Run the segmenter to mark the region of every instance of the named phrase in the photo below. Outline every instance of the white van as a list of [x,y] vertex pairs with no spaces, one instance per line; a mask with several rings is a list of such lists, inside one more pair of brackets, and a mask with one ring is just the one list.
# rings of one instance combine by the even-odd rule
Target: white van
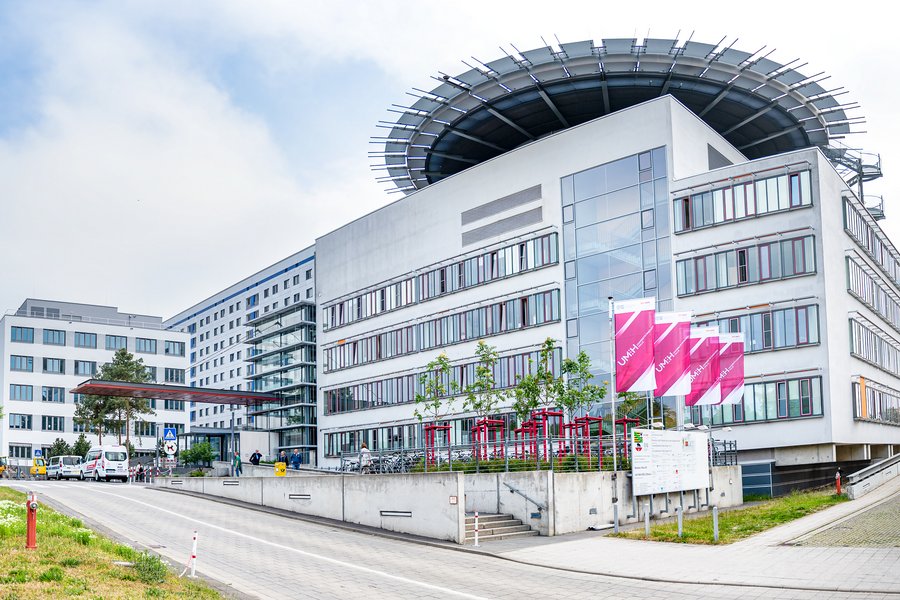
[[128,455],[126,447],[113,445],[93,446],[86,455],[80,469],[80,480],[92,478],[96,481],[104,480],[119,479],[125,483],[128,479]]
[[49,461],[47,468],[47,478],[59,480],[73,478],[79,478],[81,472],[80,465],[82,461],[82,457],[70,455],[63,455],[61,456],[52,456]]

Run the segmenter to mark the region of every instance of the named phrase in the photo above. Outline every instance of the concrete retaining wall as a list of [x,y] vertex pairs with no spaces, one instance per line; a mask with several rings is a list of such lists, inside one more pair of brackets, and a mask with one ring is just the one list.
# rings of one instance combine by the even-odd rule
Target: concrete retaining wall
[[463,474],[459,473],[428,473],[420,474],[367,475],[326,475],[285,478],[261,477],[222,478],[216,477],[188,478],[156,478],[153,486],[187,491],[315,516],[375,527],[387,530],[462,543],[465,536],[465,512]]

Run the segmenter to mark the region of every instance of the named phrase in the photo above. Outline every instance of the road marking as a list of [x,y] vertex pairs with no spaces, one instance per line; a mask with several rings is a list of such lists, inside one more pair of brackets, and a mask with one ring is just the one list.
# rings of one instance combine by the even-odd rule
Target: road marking
[[318,554],[283,545],[237,531],[208,523],[204,521],[190,517],[135,499],[104,491],[94,489],[93,492],[108,495],[135,503],[195,523],[227,533],[265,544],[277,548],[289,551],[344,567],[413,585],[419,586],[440,592],[474,600],[487,600],[486,598],[440,586],[427,583],[388,573],[360,565],[343,561]]

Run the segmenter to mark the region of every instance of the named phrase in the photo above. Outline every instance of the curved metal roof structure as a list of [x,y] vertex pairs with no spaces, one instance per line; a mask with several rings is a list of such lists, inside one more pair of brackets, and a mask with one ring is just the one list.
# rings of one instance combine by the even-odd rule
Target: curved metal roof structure
[[396,185],[397,190],[407,194],[541,137],[663,95],[671,94],[751,159],[811,146],[824,146],[848,133],[862,119],[849,117],[845,112],[858,107],[855,103],[841,104],[835,97],[844,93],[841,88],[827,89],[819,84],[829,77],[820,72],[806,77],[798,71],[804,64],[773,62],[764,48],[750,54],[726,45],[662,39],[604,39],[598,46],[592,40],[559,44],[558,50],[547,46],[506,56],[485,64],[479,61],[462,74],[434,77],[440,84],[430,91],[416,90],[412,106],[396,106],[391,110],[400,114],[395,122],[381,122],[390,133],[373,141],[384,144],[384,151],[371,154],[384,162],[376,167],[388,173],[380,180]]

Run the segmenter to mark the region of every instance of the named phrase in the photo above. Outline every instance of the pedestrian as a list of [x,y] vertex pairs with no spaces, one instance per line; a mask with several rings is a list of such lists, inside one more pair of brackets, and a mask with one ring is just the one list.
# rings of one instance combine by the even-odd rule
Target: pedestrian
[[239,453],[233,453],[233,462],[234,476],[239,477],[242,472],[242,463],[241,458]]
[[365,442],[361,444],[359,460],[360,468],[362,473],[366,474],[370,473],[371,467],[371,454]]
[[144,481],[144,468],[142,463],[139,463],[137,470],[137,479],[140,483]]
[[299,453],[299,450],[295,448],[291,456],[291,461],[290,461],[292,469],[299,470],[301,462],[301,457]]
[[262,456],[259,450],[257,449],[251,456],[249,460],[250,460],[251,464],[255,466],[258,466],[262,458]]
[[279,454],[278,461],[276,462],[280,462],[285,463],[286,467],[289,462],[289,461],[285,451],[281,450]]

